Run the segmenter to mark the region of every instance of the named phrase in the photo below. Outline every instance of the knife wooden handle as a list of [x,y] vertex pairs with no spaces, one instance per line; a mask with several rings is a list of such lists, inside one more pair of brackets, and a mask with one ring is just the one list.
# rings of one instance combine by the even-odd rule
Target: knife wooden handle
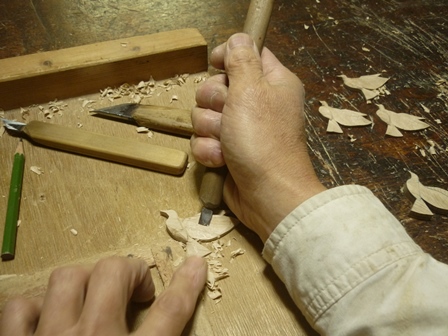
[[218,168],[207,168],[203,176],[199,193],[199,198],[205,208],[211,209],[215,209],[220,206],[222,201],[223,187],[227,173],[227,168],[225,166]]
[[59,125],[46,123],[38,121],[31,121],[24,127],[23,132],[29,136],[34,142],[53,148],[97,158],[174,175],[179,175],[183,173],[186,167],[187,161],[187,154],[182,151],[144,143],[127,139],[119,138],[90,132],[79,129],[66,127]]
[[263,47],[265,38],[271,15],[274,0],[251,0],[244,27],[243,32],[251,36],[260,52]]
[[166,132],[190,137],[193,133],[193,128],[191,120],[191,110],[178,109],[169,107],[148,105],[139,105],[133,113],[132,117],[138,125]]

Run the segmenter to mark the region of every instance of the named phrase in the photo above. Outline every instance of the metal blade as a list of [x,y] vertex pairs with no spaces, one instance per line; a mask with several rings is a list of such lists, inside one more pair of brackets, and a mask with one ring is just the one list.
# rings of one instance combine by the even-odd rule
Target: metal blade
[[211,222],[213,214],[213,212],[212,210],[205,207],[203,207],[201,213],[200,217],[198,222],[200,225],[209,226]]
[[134,112],[134,111],[138,106],[138,104],[132,103],[125,103],[127,104],[122,104],[109,107],[105,107],[100,109],[89,111],[91,112],[106,116],[128,120],[133,120],[132,116]]
[[1,119],[6,129],[17,132],[21,132],[22,130],[26,125],[25,123],[14,121],[6,119]]

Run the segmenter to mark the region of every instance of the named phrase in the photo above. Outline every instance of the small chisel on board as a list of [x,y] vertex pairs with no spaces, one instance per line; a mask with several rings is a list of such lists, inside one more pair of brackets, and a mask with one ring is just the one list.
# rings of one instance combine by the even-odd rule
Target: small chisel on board
[[[208,226],[212,220],[213,210],[219,207],[221,203],[224,183],[227,172],[225,167],[219,168],[207,168],[203,177],[199,193],[199,197],[203,205],[203,206],[199,220],[199,224]],[[251,0],[245,22],[243,32],[251,36],[260,52],[261,53],[270,19],[274,0]]]
[[6,128],[14,132],[27,135],[31,141],[48,147],[79,154],[147,169],[174,175],[179,175],[183,173],[187,164],[187,153],[182,151],[144,143],[137,141],[94,133],[75,128],[71,128],[39,121],[32,121],[26,124],[5,119],[2,120]]
[[152,105],[146,105],[131,103],[128,103],[107,107],[92,110],[91,112],[106,116],[135,122],[139,126],[143,126],[150,129],[189,137],[193,134],[193,129],[191,121],[191,111],[169,107]]

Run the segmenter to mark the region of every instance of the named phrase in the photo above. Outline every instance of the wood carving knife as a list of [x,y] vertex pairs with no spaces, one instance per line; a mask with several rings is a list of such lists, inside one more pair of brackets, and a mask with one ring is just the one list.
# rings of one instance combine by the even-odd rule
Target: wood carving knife
[[138,104],[132,103],[127,103],[98,109],[91,111],[95,113],[113,118],[123,119],[129,121],[135,122],[137,125],[146,127],[151,129],[178,135],[190,137],[193,133],[193,129],[191,119],[191,110],[179,109],[170,107]]
[[71,128],[39,121],[32,121],[26,124],[5,119],[2,120],[6,128],[14,132],[26,135],[32,142],[56,149],[129,165],[174,175],[179,175],[183,173],[187,164],[187,153],[177,150],[126,139],[89,132],[75,128]]
[[[223,167],[217,169],[207,168],[203,177],[199,193],[199,197],[203,205],[203,206],[199,220],[199,224],[204,225],[209,225],[212,219],[213,214],[213,210],[219,207],[222,201],[223,186],[227,173],[227,169]],[[260,52],[262,50],[265,38],[271,15],[274,0],[251,0],[244,26],[243,32],[251,36]]]

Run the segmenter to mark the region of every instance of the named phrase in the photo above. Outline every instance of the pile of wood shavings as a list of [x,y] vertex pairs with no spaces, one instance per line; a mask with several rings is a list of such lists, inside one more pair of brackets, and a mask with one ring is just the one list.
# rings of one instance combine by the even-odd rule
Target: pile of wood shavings
[[[100,90],[100,94],[101,98],[105,98],[111,101],[124,97],[130,97],[134,103],[139,103],[145,98],[151,98],[156,92],[158,87],[166,91],[170,91],[173,87],[177,86],[181,86],[185,84],[190,74],[182,74],[166,80],[161,83],[157,83],[152,77],[147,81],[141,81],[137,84],[133,85],[126,83],[117,88],[111,88],[109,87],[103,90]],[[177,99],[174,95],[172,101]],[[195,81],[196,84],[196,78]]]
[[[63,115],[63,110],[68,106],[65,102],[56,100],[48,103],[48,108],[43,107],[45,106],[39,105],[38,107],[41,113],[43,113],[45,118],[50,119],[52,119],[54,115]],[[22,117],[23,119],[24,118],[24,114],[28,113],[28,111],[24,109],[21,109]]]
[[[211,243],[211,246],[214,252],[213,252],[206,257],[209,267],[207,277],[207,281],[206,285],[208,290],[207,295],[213,300],[217,303],[221,302],[222,298],[222,291],[217,282],[230,276],[228,268],[225,268],[222,263],[219,259],[225,258],[226,252],[225,250],[232,245],[232,241],[230,239],[225,245],[220,239]],[[244,254],[246,250],[239,248],[235,250],[230,252],[230,263],[232,263],[235,258]]]

